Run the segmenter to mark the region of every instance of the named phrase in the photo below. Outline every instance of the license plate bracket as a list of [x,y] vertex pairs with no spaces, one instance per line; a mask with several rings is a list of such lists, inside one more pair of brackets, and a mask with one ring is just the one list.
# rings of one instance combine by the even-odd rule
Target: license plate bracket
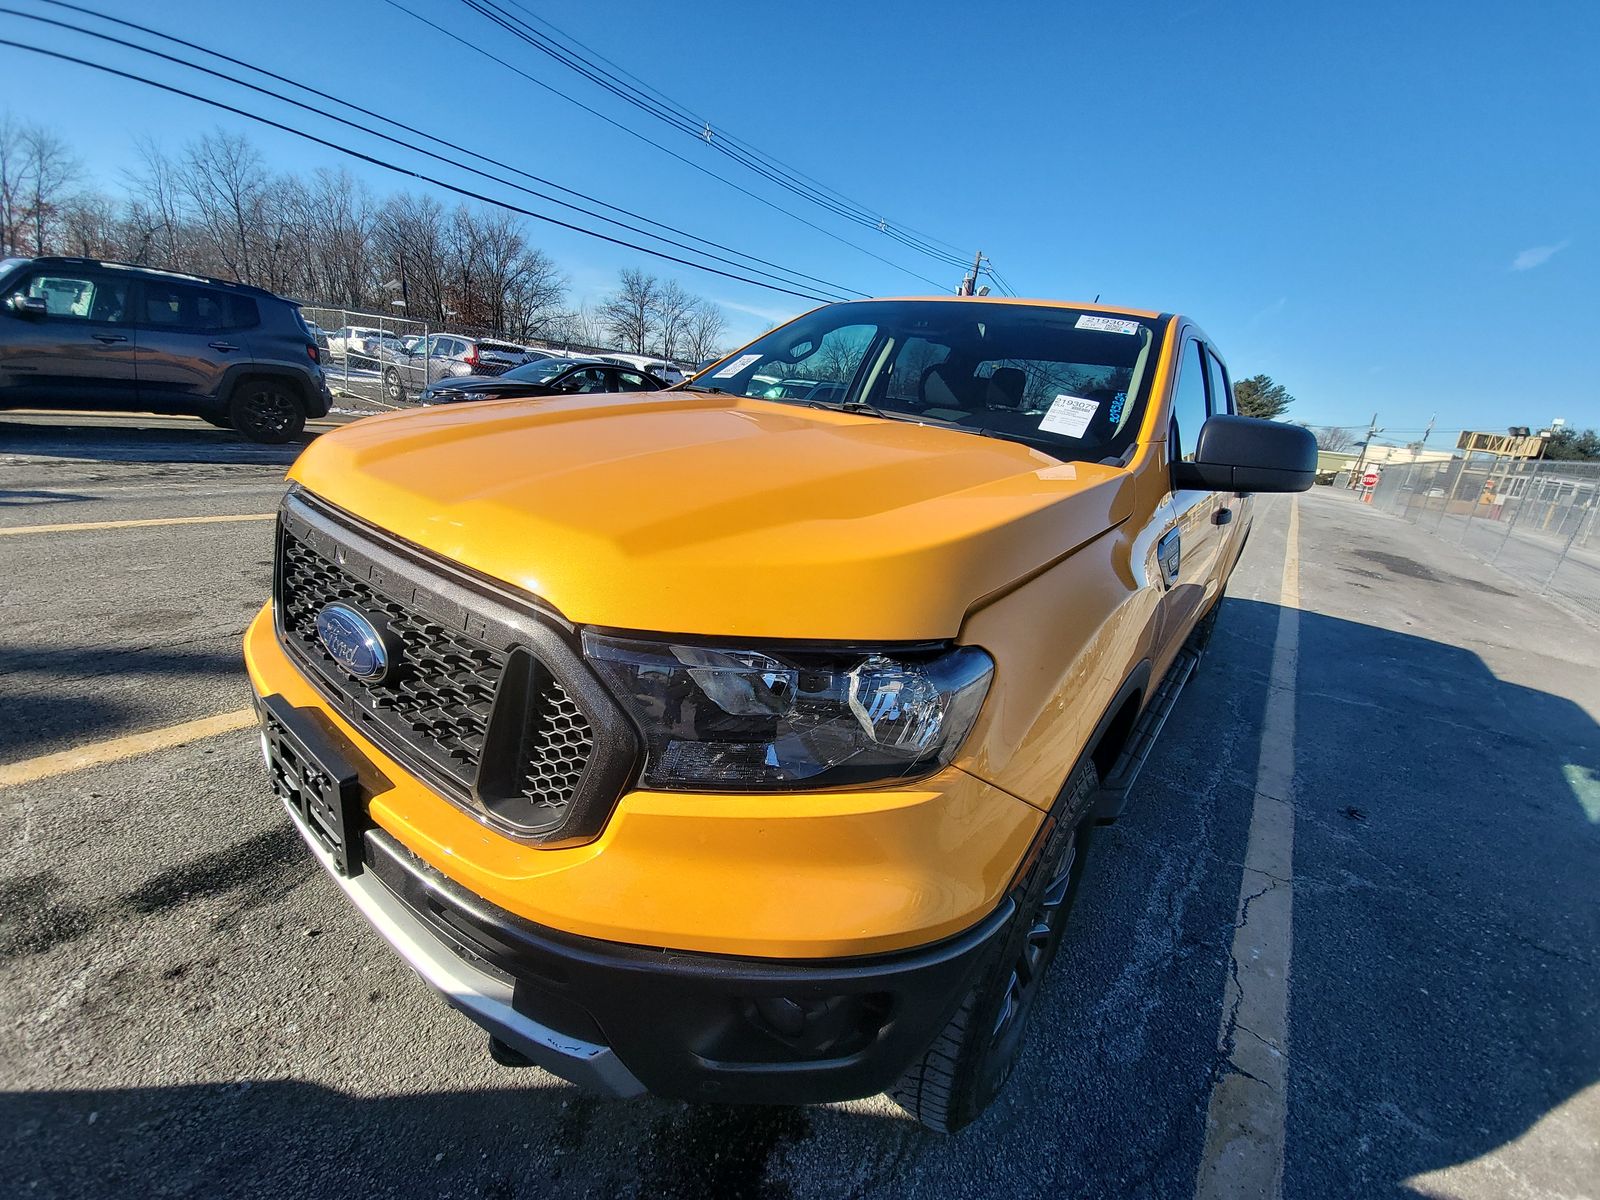
[[331,731],[324,730],[312,714],[292,706],[280,695],[271,695],[262,699],[260,709],[265,756],[273,789],[295,818],[329,854],[338,873],[344,876],[358,875],[362,869],[361,840],[366,819],[357,769],[338,745]]

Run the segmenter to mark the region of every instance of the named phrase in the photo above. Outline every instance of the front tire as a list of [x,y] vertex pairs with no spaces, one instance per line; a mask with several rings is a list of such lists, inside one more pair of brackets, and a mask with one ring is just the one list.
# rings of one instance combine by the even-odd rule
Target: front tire
[[245,383],[237,388],[229,404],[229,415],[232,427],[251,441],[268,444],[282,444],[291,441],[303,431],[306,419],[305,407],[288,385],[274,381]]
[[398,371],[393,368],[388,368],[383,375],[383,383],[385,398],[389,403],[398,405],[406,402],[407,397],[405,387]]
[[954,1016],[923,1057],[889,1090],[889,1096],[924,1126],[936,1132],[954,1133],[974,1121],[1003,1089],[1020,1054],[1026,1026],[1059,943],[1082,870],[1085,821],[1081,820],[1100,781],[1092,761],[1086,761],[1073,776],[1056,805],[1056,823],[1023,888],[1015,911],[994,953]]

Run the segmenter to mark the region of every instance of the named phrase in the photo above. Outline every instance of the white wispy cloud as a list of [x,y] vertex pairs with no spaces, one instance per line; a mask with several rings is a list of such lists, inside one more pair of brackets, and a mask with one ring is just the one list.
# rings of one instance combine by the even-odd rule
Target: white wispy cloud
[[730,311],[753,317],[769,325],[776,325],[789,320],[801,311],[816,306],[805,302],[798,302],[796,307],[788,308],[768,307],[737,302],[713,296],[713,302]]
[[1533,269],[1546,263],[1555,255],[1570,245],[1570,239],[1565,239],[1553,245],[1537,246],[1520,251],[1512,261],[1510,269],[1514,271],[1524,271]]

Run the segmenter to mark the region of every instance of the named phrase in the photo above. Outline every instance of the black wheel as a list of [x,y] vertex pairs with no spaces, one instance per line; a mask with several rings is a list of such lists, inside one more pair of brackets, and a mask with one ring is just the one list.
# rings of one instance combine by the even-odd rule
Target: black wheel
[[889,1095],[924,1126],[937,1132],[956,1132],[976,1119],[1002,1090],[1019,1056],[1026,1026],[1059,943],[1082,870],[1084,825],[1071,823],[1082,816],[1099,781],[1093,762],[1080,767],[1056,806],[1059,818],[1023,887],[1016,910],[994,954],[954,1016],[923,1057],[890,1090]]
[[302,432],[306,418],[304,406],[288,385],[273,381],[248,382],[236,389],[229,405],[229,415],[233,428],[250,440],[263,443],[280,444],[290,441]]
[[398,371],[392,367],[385,370],[383,377],[383,387],[386,400],[393,404],[403,404],[407,398],[405,387]]

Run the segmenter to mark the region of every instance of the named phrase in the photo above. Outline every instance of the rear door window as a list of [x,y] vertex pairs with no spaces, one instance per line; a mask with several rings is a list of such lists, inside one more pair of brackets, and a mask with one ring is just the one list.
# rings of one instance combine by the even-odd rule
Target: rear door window
[[235,324],[236,314],[231,302],[239,298],[202,286],[156,279],[144,279],[142,286],[143,297],[140,307],[141,323],[151,328],[209,332],[241,327]]

